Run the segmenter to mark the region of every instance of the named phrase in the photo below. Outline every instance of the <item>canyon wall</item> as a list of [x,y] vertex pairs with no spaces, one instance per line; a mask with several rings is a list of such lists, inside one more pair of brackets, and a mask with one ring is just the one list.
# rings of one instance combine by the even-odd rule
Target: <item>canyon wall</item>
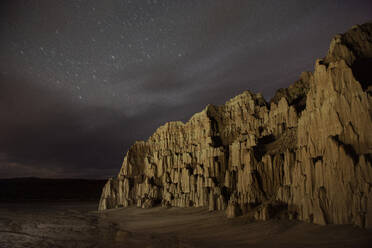
[[108,180],[103,190],[99,206],[100,210],[134,205],[145,208],[160,205],[167,207],[207,207],[211,210],[225,210],[228,218],[244,214],[250,215],[254,218],[264,220],[280,215],[317,224],[353,224],[363,227],[372,227],[372,71],[372,23],[367,24],[355,26],[346,33],[333,38],[326,58],[316,60],[314,72],[302,73],[300,79],[287,89],[280,89],[268,104],[261,95],[246,91],[220,106],[208,105],[202,112],[195,114],[187,123],[170,122],[158,128],[148,140],[136,142],[127,152],[118,176]]

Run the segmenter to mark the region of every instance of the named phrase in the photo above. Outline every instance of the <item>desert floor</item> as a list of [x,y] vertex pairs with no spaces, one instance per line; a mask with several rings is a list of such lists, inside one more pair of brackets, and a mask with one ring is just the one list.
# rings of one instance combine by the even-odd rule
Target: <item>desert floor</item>
[[119,247],[240,247],[371,247],[372,241],[372,232],[346,225],[336,225],[322,226],[289,220],[251,221],[245,217],[227,219],[222,212],[209,212],[205,209],[199,208],[182,209],[178,208],[165,209],[160,207],[149,209],[140,209],[133,207],[122,209],[108,210],[101,213],[96,212],[97,202],[31,202],[27,203],[0,203],[0,248],[11,247],[11,248],[22,247]]

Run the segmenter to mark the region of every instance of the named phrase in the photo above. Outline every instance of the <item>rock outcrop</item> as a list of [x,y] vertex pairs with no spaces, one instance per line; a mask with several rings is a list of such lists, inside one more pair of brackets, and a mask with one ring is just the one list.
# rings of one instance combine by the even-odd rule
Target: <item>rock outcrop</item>
[[316,61],[314,72],[302,73],[299,81],[288,88],[279,90],[269,104],[261,95],[246,91],[220,106],[208,105],[202,112],[195,114],[187,123],[170,122],[158,128],[148,140],[136,142],[127,152],[117,178],[110,179],[104,187],[99,206],[100,210],[134,205],[145,208],[160,204],[166,207],[207,207],[211,210],[226,210],[227,217],[234,217],[243,214],[252,214],[253,218],[265,220],[280,214],[291,218],[319,224],[353,224],[363,227],[372,227],[372,62],[372,23],[352,27],[347,33],[333,37],[327,57]]

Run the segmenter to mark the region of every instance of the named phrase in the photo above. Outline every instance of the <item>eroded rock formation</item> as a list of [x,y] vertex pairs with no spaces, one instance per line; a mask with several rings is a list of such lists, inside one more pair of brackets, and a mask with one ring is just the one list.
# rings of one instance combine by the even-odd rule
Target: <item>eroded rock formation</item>
[[279,90],[269,104],[261,95],[246,91],[220,106],[209,105],[201,112],[194,115],[187,123],[169,122],[162,126],[146,141],[136,142],[127,152],[117,178],[110,179],[104,188],[99,206],[100,210],[134,205],[145,208],[160,204],[167,207],[207,207],[211,210],[225,210],[228,218],[250,213],[257,219],[268,219],[281,212],[289,217],[319,224],[353,224],[363,227],[372,227],[372,83],[372,23],[354,27],[346,33],[333,38],[327,56],[316,61],[314,72],[302,73],[299,81],[288,88]]

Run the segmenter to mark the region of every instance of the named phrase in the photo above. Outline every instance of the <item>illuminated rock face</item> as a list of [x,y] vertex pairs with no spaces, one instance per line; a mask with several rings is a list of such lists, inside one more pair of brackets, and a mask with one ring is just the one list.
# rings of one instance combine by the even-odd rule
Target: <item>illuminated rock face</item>
[[261,95],[246,91],[220,106],[209,105],[201,112],[194,115],[187,123],[171,122],[159,127],[147,141],[136,142],[127,152],[117,178],[109,180],[103,190],[99,206],[100,210],[134,205],[145,208],[160,204],[167,207],[207,207],[211,210],[226,210],[227,217],[234,217],[243,214],[251,214],[257,219],[267,220],[280,213],[288,217],[319,224],[353,224],[364,227],[372,227],[372,74],[372,23],[354,27],[343,35],[338,35],[332,40],[328,54],[324,59],[316,61],[314,73],[302,73],[299,81],[287,88],[278,90],[271,102],[267,103]]

